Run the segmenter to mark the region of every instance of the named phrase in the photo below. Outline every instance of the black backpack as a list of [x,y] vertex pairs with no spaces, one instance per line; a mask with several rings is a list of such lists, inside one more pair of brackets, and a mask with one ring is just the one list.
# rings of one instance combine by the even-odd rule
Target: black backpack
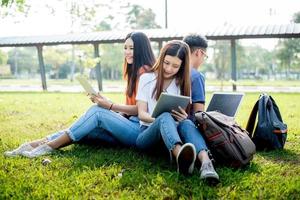
[[[246,129],[249,133],[251,138],[255,144],[257,150],[266,150],[283,149],[285,142],[287,138],[287,125],[283,121],[279,109],[277,105],[272,97],[266,94],[261,94],[258,101],[256,103],[253,108],[248,121]],[[254,131],[254,127],[256,119],[256,114],[258,116],[257,125]]]

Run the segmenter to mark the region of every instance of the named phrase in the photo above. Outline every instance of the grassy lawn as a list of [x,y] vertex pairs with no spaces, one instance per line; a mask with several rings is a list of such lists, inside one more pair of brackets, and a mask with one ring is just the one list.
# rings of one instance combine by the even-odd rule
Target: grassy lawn
[[[289,129],[287,142],[284,151],[260,152],[256,154],[250,166],[242,170],[236,170],[224,167],[216,167],[222,182],[216,186],[210,186],[200,180],[197,170],[191,177],[185,177],[176,173],[175,164],[170,165],[167,159],[156,155],[145,155],[134,149],[130,149],[74,144],[57,151],[53,154],[34,159],[29,159],[20,157],[12,158],[3,157],[3,151],[16,147],[23,142],[39,138],[58,130],[66,128],[84,112],[91,104],[85,94],[55,93],[24,93],[0,92],[0,199],[300,199],[300,104],[296,102],[300,99],[300,94],[271,94],[279,105],[284,120],[288,125]],[[244,127],[251,109],[260,94],[250,93],[245,96],[236,120]],[[122,102],[123,98],[121,94],[114,93],[105,95],[115,101]],[[40,161],[46,157],[53,161],[49,165],[43,166]],[[208,94],[206,99],[210,100],[211,94]]]

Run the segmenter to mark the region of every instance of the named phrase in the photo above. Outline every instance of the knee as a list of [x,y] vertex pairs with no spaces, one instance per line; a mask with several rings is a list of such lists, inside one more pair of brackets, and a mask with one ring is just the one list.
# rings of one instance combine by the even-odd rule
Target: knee
[[91,113],[94,114],[98,112],[104,112],[102,111],[107,110],[97,105],[94,105],[92,106],[88,109],[87,113]]
[[163,112],[165,113],[160,114],[158,118],[156,119],[161,120],[173,120],[173,119],[172,115],[168,112]]
[[190,120],[188,119],[184,119],[186,120],[181,121],[178,126],[178,129],[184,130],[192,127],[195,128],[196,128],[195,124]]
[[89,111],[95,111],[99,110],[100,107],[97,105],[92,105],[89,109]]
[[141,150],[145,150],[146,148],[146,146],[143,141],[141,137],[138,137],[135,144],[137,148]]

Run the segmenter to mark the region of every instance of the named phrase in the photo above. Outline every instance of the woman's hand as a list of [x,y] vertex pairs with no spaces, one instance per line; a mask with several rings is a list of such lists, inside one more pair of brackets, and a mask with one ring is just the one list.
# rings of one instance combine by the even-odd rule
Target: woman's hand
[[172,110],[171,114],[176,120],[180,122],[188,118],[188,115],[184,109],[179,106],[178,109],[179,107],[179,111],[173,110]]
[[107,109],[111,109],[113,104],[113,103],[102,96],[100,95],[90,95],[90,100],[94,103],[95,103],[99,106]]

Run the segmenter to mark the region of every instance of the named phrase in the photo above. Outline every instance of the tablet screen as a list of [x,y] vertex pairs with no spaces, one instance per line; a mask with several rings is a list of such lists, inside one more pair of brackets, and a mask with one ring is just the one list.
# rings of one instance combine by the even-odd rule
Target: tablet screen
[[152,114],[152,117],[156,118],[157,117],[162,113],[165,112],[171,112],[171,110],[178,110],[178,108],[179,106],[183,108],[183,109],[187,109],[186,108],[190,102],[190,97],[180,95],[176,95],[165,93],[161,93],[160,97],[159,98]]
[[76,78],[85,90],[87,93],[97,95],[97,93],[91,85],[87,80],[87,79],[82,76],[77,76]]

